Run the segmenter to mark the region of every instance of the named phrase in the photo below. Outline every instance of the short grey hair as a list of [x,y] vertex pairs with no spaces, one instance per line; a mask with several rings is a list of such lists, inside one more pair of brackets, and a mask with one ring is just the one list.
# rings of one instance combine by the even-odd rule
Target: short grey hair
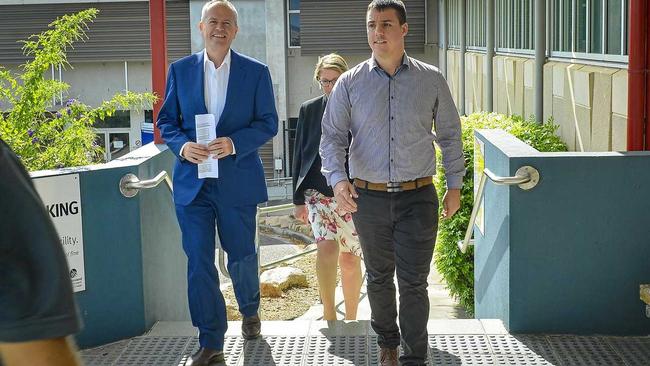
[[208,10],[214,6],[220,5],[225,6],[227,6],[235,15],[235,24],[237,24],[238,13],[235,7],[230,1],[226,0],[211,0],[207,2],[206,2],[202,8],[201,17],[201,21],[203,22],[205,20]]

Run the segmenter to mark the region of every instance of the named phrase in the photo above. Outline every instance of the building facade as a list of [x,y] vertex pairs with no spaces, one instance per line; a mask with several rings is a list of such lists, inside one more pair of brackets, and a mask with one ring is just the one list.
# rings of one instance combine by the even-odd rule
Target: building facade
[[[596,151],[625,150],[627,121],[627,0],[546,0],[544,15],[545,27],[537,28],[535,0],[406,0],[409,28],[406,44],[409,55],[440,67],[445,74],[461,113],[490,110],[548,121],[551,117],[560,127],[558,132],[572,150]],[[267,178],[289,177],[295,127],[301,103],[321,94],[318,84],[312,80],[314,67],[321,55],[338,51],[352,67],[370,56],[365,29],[365,12],[369,0],[232,0],[238,10],[240,31],[232,47],[267,64],[271,72],[280,122],[279,134],[260,150]],[[70,84],[69,94],[54,101],[54,110],[69,98],[77,98],[92,106],[122,91],[151,92],[151,68],[147,0],[0,0],[0,65],[14,71],[25,61],[17,41],[39,32],[58,16],[90,7],[98,8],[101,12],[88,31],[89,39],[69,52],[70,68],[53,67],[49,76]],[[140,111],[118,111],[115,116],[96,125],[99,143],[105,146],[107,161],[145,144],[152,126],[152,111]],[[167,0],[168,62],[204,48],[198,26],[204,0]],[[545,34],[543,77],[543,116],[535,116],[535,42],[539,28]]]
[[[629,0],[563,0],[543,1],[542,12],[538,14],[535,0],[439,0],[441,29],[440,34],[441,53],[440,64],[445,66],[448,81],[456,101],[466,114],[477,111],[490,110],[507,114],[515,114],[545,122],[552,118],[559,126],[558,133],[572,151],[624,151],[627,147],[627,85]],[[535,77],[535,44],[538,31],[543,33],[543,82],[539,86]],[[543,116],[535,115],[535,96],[537,87],[543,95]],[[490,46],[495,51],[491,54],[487,51]],[[492,25],[488,25],[488,19],[493,19]]]
[[[14,72],[19,72],[19,66],[26,61],[18,41],[45,30],[48,24],[60,16],[92,7],[99,9],[99,14],[87,32],[88,38],[86,42],[78,42],[68,53],[69,67],[53,66],[47,77],[63,81],[70,85],[68,92],[54,99],[52,109],[56,110],[64,106],[69,98],[77,99],[91,106],[97,106],[118,92],[151,92],[151,60],[149,42],[149,14],[147,2],[137,1],[94,2],[84,1],[5,1],[0,1],[0,65]],[[105,120],[96,122],[97,142],[105,148],[105,160],[111,160],[143,145],[142,128],[149,131],[152,127],[152,110],[137,111],[121,110]],[[169,15],[168,20],[169,34],[169,62],[177,59],[190,52],[189,13],[189,3],[181,1],[168,1]],[[8,108],[0,104],[0,109]]]

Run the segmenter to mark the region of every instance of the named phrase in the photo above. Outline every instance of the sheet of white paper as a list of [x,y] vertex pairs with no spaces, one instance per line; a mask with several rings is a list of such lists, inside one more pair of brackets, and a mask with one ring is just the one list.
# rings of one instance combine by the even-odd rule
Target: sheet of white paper
[[[212,114],[200,114],[195,116],[196,130],[196,143],[206,145],[216,138],[216,127],[215,116]],[[212,154],[202,163],[198,164],[198,179],[209,178],[218,178],[218,161]]]

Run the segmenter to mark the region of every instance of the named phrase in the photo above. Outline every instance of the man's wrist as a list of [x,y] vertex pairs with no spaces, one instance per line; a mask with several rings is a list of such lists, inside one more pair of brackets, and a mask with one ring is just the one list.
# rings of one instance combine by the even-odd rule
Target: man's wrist
[[463,177],[461,176],[447,176],[446,178],[447,186],[447,190],[457,189],[461,189],[463,184]]
[[186,147],[189,143],[190,142],[187,142],[183,144],[179,152],[179,156],[183,159],[186,159],[183,154]]
[[343,181],[348,181],[348,176],[344,173],[338,172],[334,172],[330,177],[330,181],[331,185],[330,186],[334,189],[339,182]]

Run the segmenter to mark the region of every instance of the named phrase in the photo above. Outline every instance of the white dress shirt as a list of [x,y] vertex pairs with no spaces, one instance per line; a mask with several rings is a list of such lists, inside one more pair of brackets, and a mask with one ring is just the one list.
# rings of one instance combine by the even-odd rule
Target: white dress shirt
[[[204,100],[208,113],[215,115],[215,121],[218,122],[225,106],[230,71],[231,55],[230,49],[219,67],[215,67],[215,64],[209,59],[206,48],[203,53],[204,80],[203,78],[204,96]],[[233,154],[235,154],[234,144],[230,138],[229,139],[233,148]],[[187,143],[181,147],[181,156]]]
[[217,68],[213,62],[208,57],[207,51],[204,48],[204,93],[205,103],[208,113],[215,115],[215,121],[219,121],[225,105],[230,69],[231,55],[231,51],[229,50],[220,66]]

